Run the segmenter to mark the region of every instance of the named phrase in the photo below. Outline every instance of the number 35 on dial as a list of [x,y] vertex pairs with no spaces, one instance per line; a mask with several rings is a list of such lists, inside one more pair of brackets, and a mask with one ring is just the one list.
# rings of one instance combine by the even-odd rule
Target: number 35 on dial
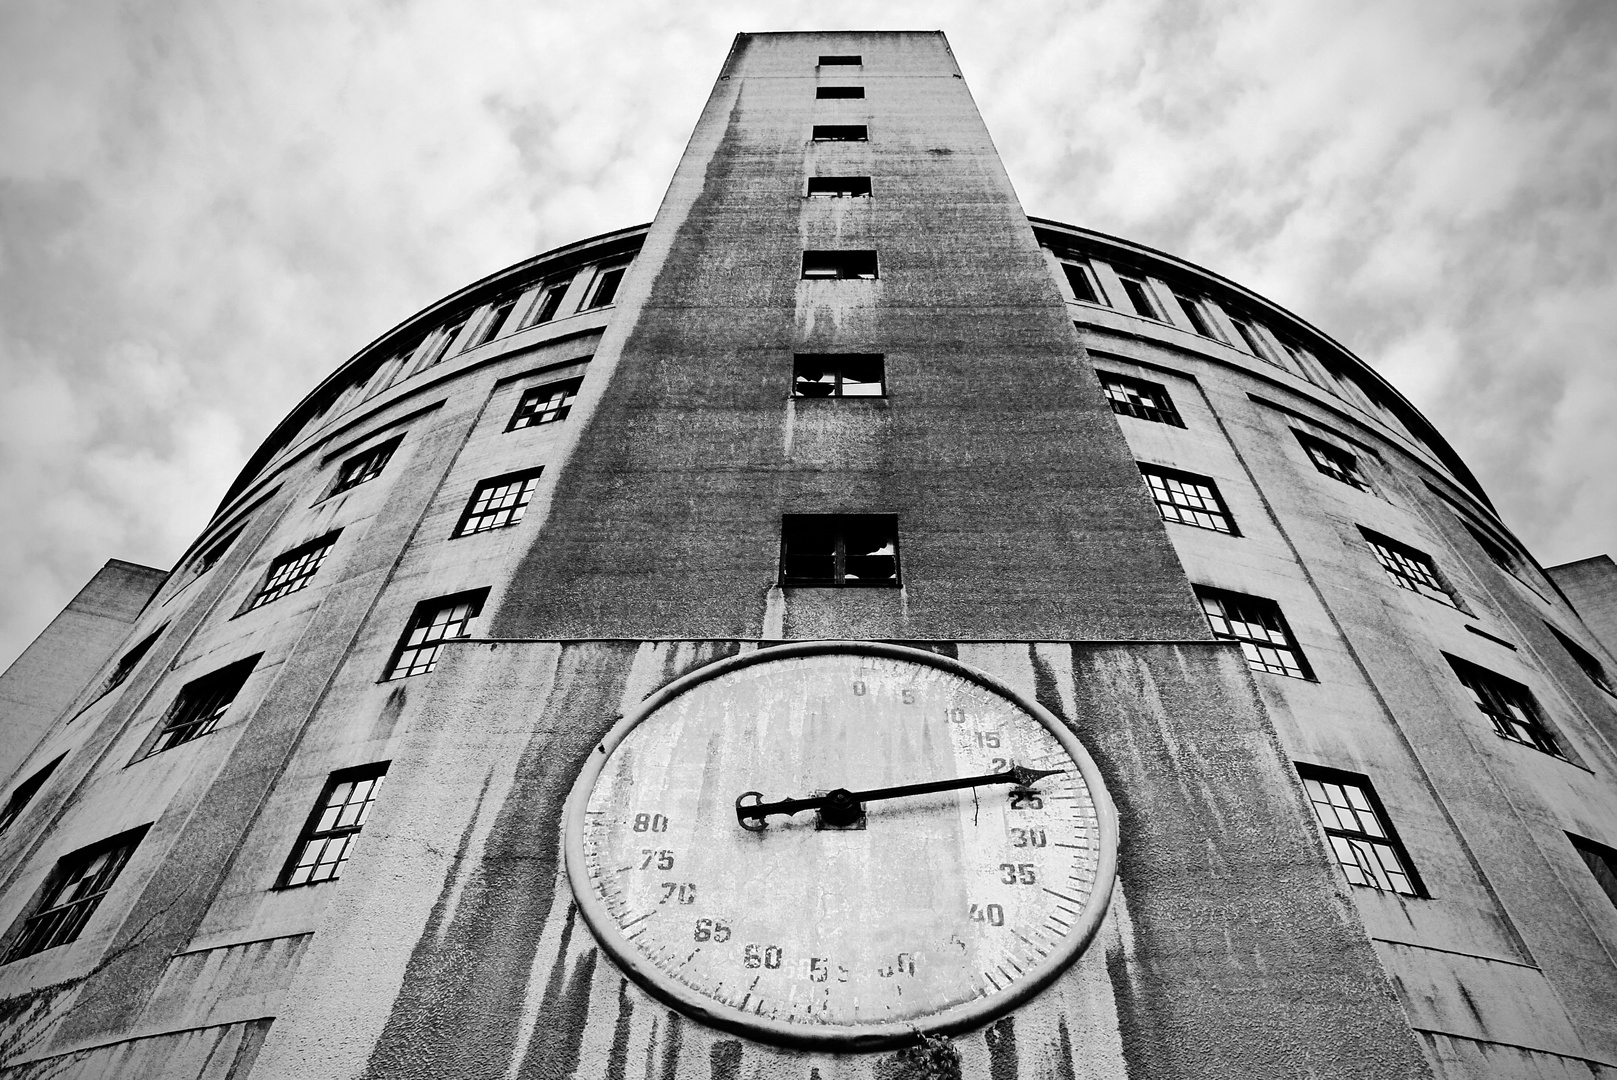
[[638,983],[673,1007],[716,1026],[777,1043],[870,1050],[912,1039],[916,1031],[955,1031],[983,1023],[1040,990],[1082,951],[1104,914],[1115,869],[1116,817],[1091,758],[1060,720],[985,674],[933,653],[872,643],[822,642],[765,648],[709,666],[666,687],[617,724],[582,771],[569,800],[565,841],[568,874],[580,909],[603,947]]

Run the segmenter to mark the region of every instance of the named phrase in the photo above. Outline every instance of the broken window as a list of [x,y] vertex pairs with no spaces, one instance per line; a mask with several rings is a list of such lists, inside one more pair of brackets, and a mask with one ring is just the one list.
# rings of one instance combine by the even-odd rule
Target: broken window
[[824,176],[808,178],[807,196],[811,198],[854,197],[870,197],[872,189],[870,176]]
[[1372,490],[1371,485],[1360,467],[1356,456],[1347,451],[1302,432],[1293,430],[1311,461],[1319,472],[1341,482],[1365,491]]
[[1297,767],[1309,798],[1333,855],[1351,884],[1420,898],[1426,895],[1412,863],[1366,777],[1299,763]]
[[1423,595],[1452,607],[1459,607],[1457,599],[1440,578],[1430,556],[1382,535],[1360,527],[1361,533],[1390,579],[1399,587]]
[[812,141],[868,141],[868,132],[867,125],[860,125],[814,125],[812,129]]
[[477,486],[452,536],[459,537],[519,524],[536,488],[542,469],[535,468],[482,481]]
[[820,515],[784,515],[782,525],[781,583],[788,586],[895,586],[899,585],[896,514],[824,514]]
[[869,250],[812,250],[803,252],[802,267],[802,278],[809,280],[873,280],[878,277],[876,252]]
[[307,587],[338,539],[339,530],[300,546],[276,558],[271,564],[264,583],[245,610],[252,610]]
[[576,378],[531,388],[524,391],[507,429],[508,431],[562,421],[569,415],[571,405],[576,398],[582,379]]
[[358,486],[378,477],[383,471],[402,440],[402,436],[397,436],[350,458],[339,469],[331,493],[336,494]]
[[1176,411],[1165,386],[1104,371],[1097,371],[1102,388],[1114,413],[1178,427],[1185,426]]
[[384,681],[428,673],[433,670],[444,642],[470,636],[470,625],[480,613],[482,604],[489,590],[485,589],[427,600],[417,605],[396,647],[383,676]]
[[794,361],[793,397],[879,397],[884,395],[884,357],[880,354],[797,354]]
[[141,757],[146,758],[199,738],[213,731],[232,704],[262,654],[257,654],[197,679],[183,686],[164,718],[154,740]]

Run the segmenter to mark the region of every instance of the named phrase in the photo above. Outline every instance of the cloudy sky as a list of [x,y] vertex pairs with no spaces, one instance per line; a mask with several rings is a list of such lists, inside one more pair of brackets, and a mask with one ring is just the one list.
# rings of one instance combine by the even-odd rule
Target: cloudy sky
[[650,219],[735,31],[844,28],[945,29],[1027,211],[1130,237],[1231,276],[1317,323],[1377,367],[1447,434],[1524,541],[1547,565],[1617,549],[1617,5],[1605,0],[1167,0],[703,3],[528,0],[71,0],[4,0],[0,21],[0,662],[7,664],[108,557],[168,568],[199,529],[248,453],[315,382],[384,329],[454,288],[550,246]]

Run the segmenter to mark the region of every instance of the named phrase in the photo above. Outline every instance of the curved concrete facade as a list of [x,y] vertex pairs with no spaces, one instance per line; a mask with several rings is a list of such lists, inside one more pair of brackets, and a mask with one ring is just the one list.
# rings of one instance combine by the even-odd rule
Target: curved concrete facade
[[[883,1077],[946,1075],[909,1052],[798,1051],[714,1030],[661,1004],[615,968],[575,913],[561,861],[561,805],[584,760],[619,716],[674,679],[738,652],[812,638],[897,641],[943,652],[1024,692],[1071,726],[1104,773],[1121,825],[1118,884],[1101,933],[1054,985],[986,1027],[948,1034],[962,1075],[1004,1077],[1574,1077],[1617,1074],[1617,797],[1609,561],[1545,572],[1513,536],[1449,445],[1387,382],[1323,332],[1229,280],[1127,241],[1024,214],[941,34],[843,33],[739,36],[654,222],[551,251],[472,284],[378,338],[313,391],[264,442],[165,582],[129,574],[116,625],[4,676],[13,761],[0,840],[0,1077]],[[892,520],[902,576],[880,588],[827,588],[794,580],[781,556],[794,515]],[[807,376],[854,362],[880,394],[804,391]]]

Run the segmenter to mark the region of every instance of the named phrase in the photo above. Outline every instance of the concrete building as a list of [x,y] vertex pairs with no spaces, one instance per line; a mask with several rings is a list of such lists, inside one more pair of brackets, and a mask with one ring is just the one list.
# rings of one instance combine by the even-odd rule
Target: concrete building
[[[170,574],[112,563],[0,682],[9,778],[0,790],[0,1077],[338,1078],[1057,1077],[1603,1077],[1617,1075],[1616,571],[1605,557],[1545,571],[1514,537],[1449,444],[1388,384],[1330,336],[1239,285],[1159,251],[1024,213],[941,33],[746,34],[737,38],[654,222],[548,252],[472,284],[392,329],[338,368],[269,435]],[[738,792],[720,759],[745,751],[754,765],[802,754],[902,785],[908,762],[1060,763],[1061,775],[887,800],[867,790],[838,818],[818,774]],[[905,702],[952,687],[912,749],[893,749]],[[750,796],[819,798],[818,817],[745,815]],[[956,950],[984,960],[965,999],[939,988]],[[632,921],[612,905],[641,887],[665,892]],[[833,707],[823,668],[869,701]],[[595,873],[612,843],[646,861]],[[786,714],[835,738],[783,734]],[[640,919],[665,943],[636,953]],[[709,725],[695,750],[678,725]]]

